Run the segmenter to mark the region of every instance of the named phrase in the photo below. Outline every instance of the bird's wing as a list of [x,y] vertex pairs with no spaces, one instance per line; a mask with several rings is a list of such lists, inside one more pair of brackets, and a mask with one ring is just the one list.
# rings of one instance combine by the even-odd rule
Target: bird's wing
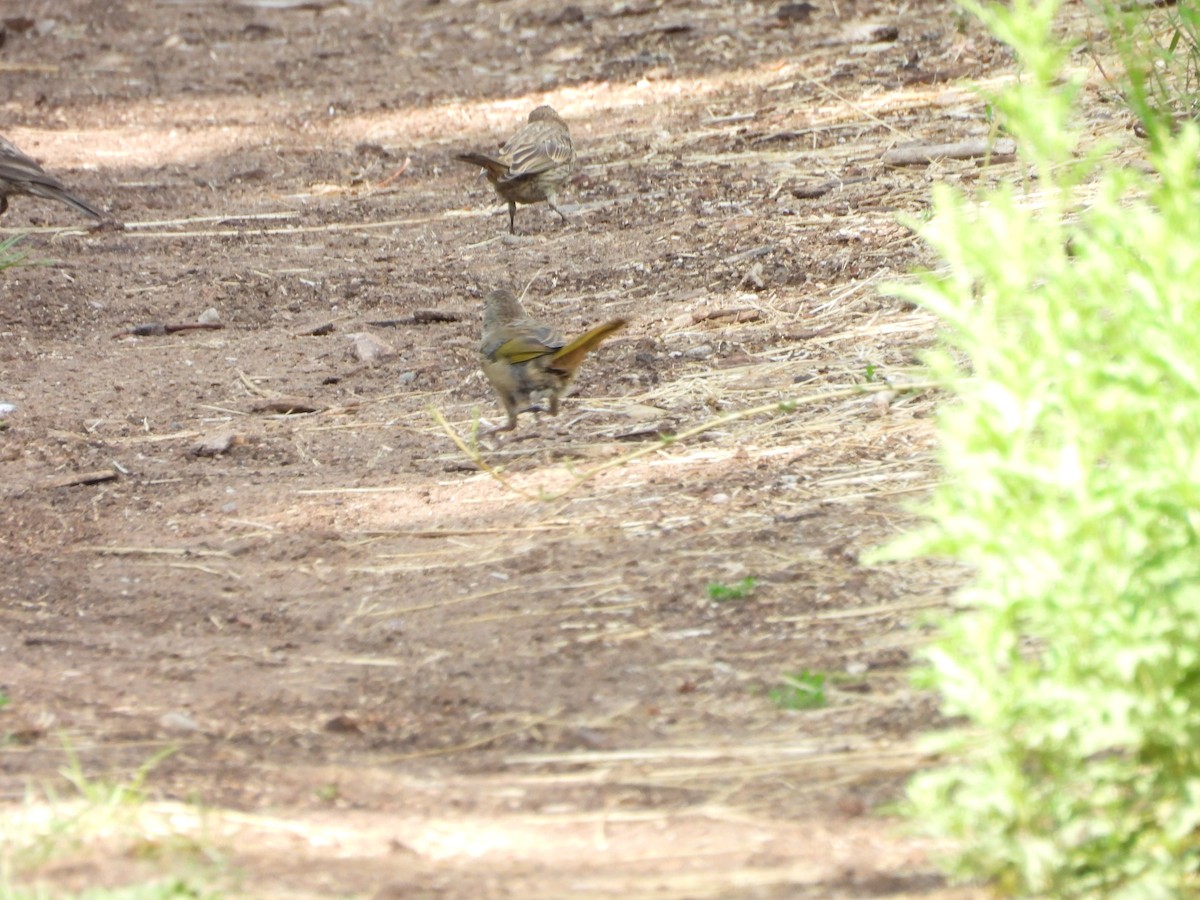
[[520,129],[502,148],[501,155],[509,161],[509,173],[504,177],[508,180],[541,173],[571,162],[574,157],[574,151],[569,134],[556,124],[549,122],[532,122]]
[[532,323],[523,325],[509,325],[498,329],[485,343],[482,349],[485,356],[497,360],[502,359],[514,364],[526,362],[532,359],[553,353],[563,346],[563,339],[555,330],[547,326]]
[[14,182],[39,185],[54,189],[62,190],[62,183],[44,171],[36,161],[21,151],[7,140],[0,138],[0,176]]

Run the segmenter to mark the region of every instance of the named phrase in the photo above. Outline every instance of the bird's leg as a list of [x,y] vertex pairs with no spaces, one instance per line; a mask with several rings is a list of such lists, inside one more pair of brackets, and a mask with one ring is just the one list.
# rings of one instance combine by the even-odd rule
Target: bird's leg
[[511,431],[516,428],[519,412],[516,405],[516,398],[504,394],[502,401],[507,417],[507,422],[503,425],[493,427],[482,433],[480,436],[485,437],[498,433]]
[[508,206],[510,221],[510,234],[515,235],[515,217],[516,201],[509,201]]
[[510,411],[508,414],[508,419],[505,424],[492,427],[481,433],[478,437],[484,438],[506,432],[509,432],[515,429],[517,422],[517,416],[515,412]]
[[567,223],[569,221],[567,216],[556,204],[553,196],[547,198],[547,203],[562,219],[563,223]]

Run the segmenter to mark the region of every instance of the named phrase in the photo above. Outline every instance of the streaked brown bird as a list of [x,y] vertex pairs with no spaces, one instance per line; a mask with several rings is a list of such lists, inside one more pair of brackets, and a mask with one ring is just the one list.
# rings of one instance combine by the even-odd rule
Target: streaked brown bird
[[67,191],[59,180],[47,173],[38,163],[7,140],[0,136],[0,215],[8,209],[8,197],[15,194],[25,194],[66,203],[81,212],[98,220],[105,219],[104,214],[80,198]]
[[458,154],[457,160],[481,166],[500,197],[507,201],[510,220],[510,234],[515,234],[514,218],[517,203],[528,204],[544,201],[566,222],[568,217],[557,207],[555,200],[558,190],[567,182],[575,168],[576,156],[567,125],[549,105],[536,107],[529,115],[528,122],[501,146],[495,157],[480,153]]
[[548,413],[557,415],[560,398],[569,386],[586,355],[597,347],[603,340],[627,324],[625,319],[612,319],[567,343],[558,332],[548,325],[529,319],[518,298],[509,290],[494,290],[485,297],[481,358],[483,371],[500,397],[508,417],[505,425],[494,428],[489,433],[510,431],[516,428],[518,413],[544,410],[537,402],[548,399]]

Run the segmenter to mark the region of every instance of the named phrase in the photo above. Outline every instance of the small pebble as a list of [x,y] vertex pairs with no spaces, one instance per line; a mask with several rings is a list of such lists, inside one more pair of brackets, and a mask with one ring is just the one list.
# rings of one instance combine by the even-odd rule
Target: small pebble
[[370,365],[383,361],[395,355],[393,348],[381,340],[366,332],[360,332],[348,336],[351,342],[351,356],[361,362]]
[[668,325],[669,330],[676,330],[690,327],[695,324],[695,320],[690,312],[675,317]]
[[195,732],[200,730],[198,724],[191,717],[184,713],[172,711],[164,714],[159,720],[159,725],[166,730],[176,732]]

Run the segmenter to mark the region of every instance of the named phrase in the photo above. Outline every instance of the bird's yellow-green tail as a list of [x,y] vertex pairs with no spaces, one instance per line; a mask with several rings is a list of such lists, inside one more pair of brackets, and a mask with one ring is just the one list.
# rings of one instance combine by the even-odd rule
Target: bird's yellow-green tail
[[587,354],[609,336],[627,324],[626,319],[614,319],[592,329],[576,338],[554,353],[550,360],[552,367],[566,372],[569,376],[573,376]]

